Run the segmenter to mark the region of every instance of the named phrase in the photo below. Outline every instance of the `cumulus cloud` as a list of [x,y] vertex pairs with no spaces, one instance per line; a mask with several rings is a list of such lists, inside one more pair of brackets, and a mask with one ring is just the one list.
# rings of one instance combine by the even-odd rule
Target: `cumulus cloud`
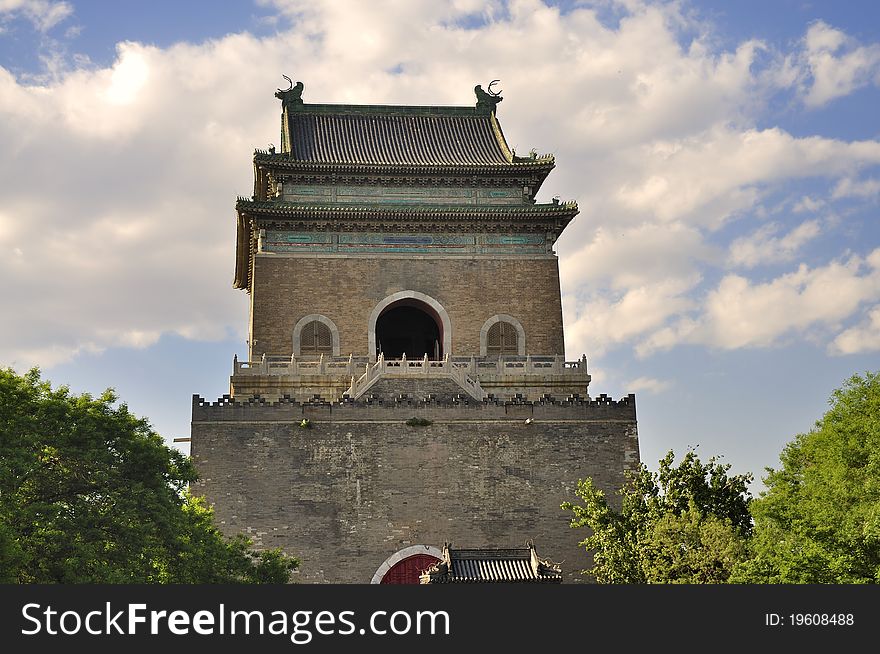
[[792,209],[793,213],[797,214],[802,213],[816,213],[825,207],[826,203],[824,200],[815,198],[808,196],[804,196],[796,202]]
[[641,157],[645,164],[641,177],[625,184],[616,191],[622,204],[643,214],[652,214],[662,221],[685,219],[694,224],[716,227],[737,212],[752,208],[765,188],[795,179],[823,176],[842,175],[865,166],[880,164],[880,143],[873,141],[848,142],[819,137],[797,138],[778,128],[737,130],[726,126],[719,126],[676,143],[655,142],[642,148]]
[[[700,35],[678,3],[617,4],[620,21],[607,25],[590,5],[565,11],[535,0],[494,2],[415,0],[408,3],[276,0],[279,32],[261,39],[245,33],[164,48],[121,42],[112,66],[68,66],[42,83],[26,82],[0,67],[0,178],[5,196],[0,212],[0,267],[4,305],[17,307],[0,325],[0,362],[49,364],[112,346],[146,347],[167,332],[205,340],[233,333],[244,336],[248,298],[231,289],[235,232],[233,199],[250,193],[252,149],[278,141],[278,102],[271,96],[285,72],[304,82],[306,102],[471,105],[473,84],[500,77],[505,99],[498,112],[507,138],[518,151],[554,152],[558,165],[538,197],[578,198],[582,212],[558,242],[568,342],[572,351],[594,353],[632,344],[642,353],[688,341],[729,346],[776,342],[778,334],[804,329],[778,320],[774,330],[724,328],[713,312],[700,310],[700,301],[741,303],[741,312],[760,309],[765,294],[797,313],[822,269],[869,280],[866,263],[829,263],[773,283],[730,274],[729,267],[774,258],[793,261],[803,243],[823,237],[818,224],[774,216],[775,230],[731,248],[718,231],[748,212],[762,212],[764,199],[793,181],[816,179],[839,188],[837,198],[810,191],[811,208],[843,198],[867,199],[872,168],[880,164],[880,142],[794,136],[777,127],[757,127],[764,99],[791,83],[793,57],[768,56],[768,45],[750,40],[724,51]],[[67,4],[0,0],[0,12],[45,10],[43,26],[57,25]],[[874,46],[824,43],[814,25],[804,47],[842,59],[863,47],[866,62]],[[851,302],[830,313],[843,322],[860,304]],[[721,285],[707,296],[702,284],[721,275]],[[833,322],[816,309],[809,324]],[[849,78],[861,85],[863,71]]]
[[54,2],[47,0],[0,0],[0,19],[5,18],[7,19],[20,16],[31,22],[36,29],[42,32],[47,31],[73,14],[73,6],[67,1]]
[[749,268],[768,263],[772,264],[792,261],[803,245],[821,234],[820,224],[818,220],[809,220],[802,223],[782,236],[777,236],[781,226],[775,222],[763,226],[750,235],[734,240],[730,247],[729,261],[731,265]]
[[880,195],[880,179],[876,179],[854,180],[848,177],[840,180],[835,187],[832,194],[833,199],[848,198],[870,198]]
[[810,26],[804,38],[804,48],[803,57],[808,73],[808,80],[805,90],[804,101],[807,106],[815,107],[823,105],[839,97],[844,96],[863,86],[880,83],[880,44],[861,45],[841,31],[822,21],[817,21]]
[[704,243],[700,231],[682,223],[661,224],[646,223],[632,227],[620,226],[614,231],[610,225],[597,228],[592,240],[579,249],[560,259],[560,274],[564,286],[607,283],[613,288],[623,289],[646,284],[663,279],[691,278],[700,266],[717,256],[716,249]]
[[833,324],[851,315],[864,300],[876,298],[880,290],[880,271],[874,266],[866,267],[865,262],[856,256],[845,262],[835,262],[820,268],[810,269],[805,265],[799,266],[797,270],[766,283],[754,283],[738,275],[725,276],[717,288],[709,294],[706,303],[704,333],[703,341],[728,349],[752,345],[767,346],[791,330],[803,330],[816,323]]
[[634,393],[644,391],[653,394],[659,394],[671,388],[672,382],[665,380],[661,380],[654,378],[641,376],[627,383],[625,387],[628,391]]
[[880,304],[872,308],[864,321],[840,333],[829,346],[829,352],[833,354],[855,354],[880,350]]
[[582,299],[565,296],[563,301],[567,346],[571,352],[588,352],[594,355],[601,355],[615,345],[627,342],[658,329],[671,318],[693,309],[697,303],[686,294],[700,281],[698,277],[676,279],[666,279],[631,287],[619,293],[601,292],[590,298]]
[[701,310],[694,316],[685,317],[653,333],[638,346],[642,355],[683,343],[703,345],[725,349],[772,346],[787,336],[804,332],[811,328],[833,329],[859,309],[863,304],[880,300],[880,248],[864,257],[854,256],[812,269],[802,263],[796,270],[766,282],[754,282],[740,275],[725,275],[718,285],[705,296]]

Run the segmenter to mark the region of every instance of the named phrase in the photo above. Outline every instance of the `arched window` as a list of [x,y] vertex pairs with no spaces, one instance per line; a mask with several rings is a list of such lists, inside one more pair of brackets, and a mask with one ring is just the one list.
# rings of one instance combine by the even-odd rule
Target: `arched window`
[[509,322],[499,321],[490,326],[486,336],[486,353],[488,356],[511,355],[516,355],[519,353],[518,332],[515,326]]
[[317,320],[314,320],[309,322],[304,326],[300,335],[300,353],[303,355],[318,355],[322,354],[329,355],[333,355],[333,340],[330,328],[325,324]]
[[294,356],[318,357],[323,354],[336,357],[340,355],[340,346],[339,333],[335,324],[327,317],[320,314],[310,314],[301,318],[294,327],[292,337],[292,352]]

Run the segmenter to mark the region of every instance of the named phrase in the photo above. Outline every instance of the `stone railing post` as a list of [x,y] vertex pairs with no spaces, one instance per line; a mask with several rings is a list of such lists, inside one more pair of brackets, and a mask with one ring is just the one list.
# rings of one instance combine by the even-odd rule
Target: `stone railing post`
[[553,368],[553,372],[556,374],[562,374],[563,370],[563,361],[560,354],[554,355]]

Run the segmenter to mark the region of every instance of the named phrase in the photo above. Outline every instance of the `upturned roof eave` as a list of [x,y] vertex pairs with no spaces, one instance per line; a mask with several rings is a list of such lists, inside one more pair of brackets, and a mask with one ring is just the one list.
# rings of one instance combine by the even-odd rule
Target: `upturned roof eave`
[[250,290],[249,267],[250,269],[250,243],[251,233],[249,221],[242,213],[238,212],[237,218],[236,243],[236,260],[233,284],[233,288],[238,289]]
[[529,218],[575,216],[579,211],[576,201],[520,205],[456,205],[434,204],[398,204],[392,205],[380,204],[294,203],[274,200],[262,201],[239,197],[235,206],[239,214],[245,213],[281,216],[295,214],[323,214],[327,215],[344,214],[348,216],[380,214],[394,216],[412,216],[441,217],[451,219],[460,218],[464,219],[480,216],[488,218],[507,217],[518,217]]

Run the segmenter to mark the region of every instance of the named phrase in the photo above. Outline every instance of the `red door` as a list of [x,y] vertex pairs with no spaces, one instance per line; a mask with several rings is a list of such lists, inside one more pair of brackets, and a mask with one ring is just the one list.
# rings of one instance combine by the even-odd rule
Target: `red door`
[[390,568],[383,577],[380,584],[419,584],[419,577],[422,572],[436,563],[440,560],[436,557],[428,554],[415,554],[400,561]]

